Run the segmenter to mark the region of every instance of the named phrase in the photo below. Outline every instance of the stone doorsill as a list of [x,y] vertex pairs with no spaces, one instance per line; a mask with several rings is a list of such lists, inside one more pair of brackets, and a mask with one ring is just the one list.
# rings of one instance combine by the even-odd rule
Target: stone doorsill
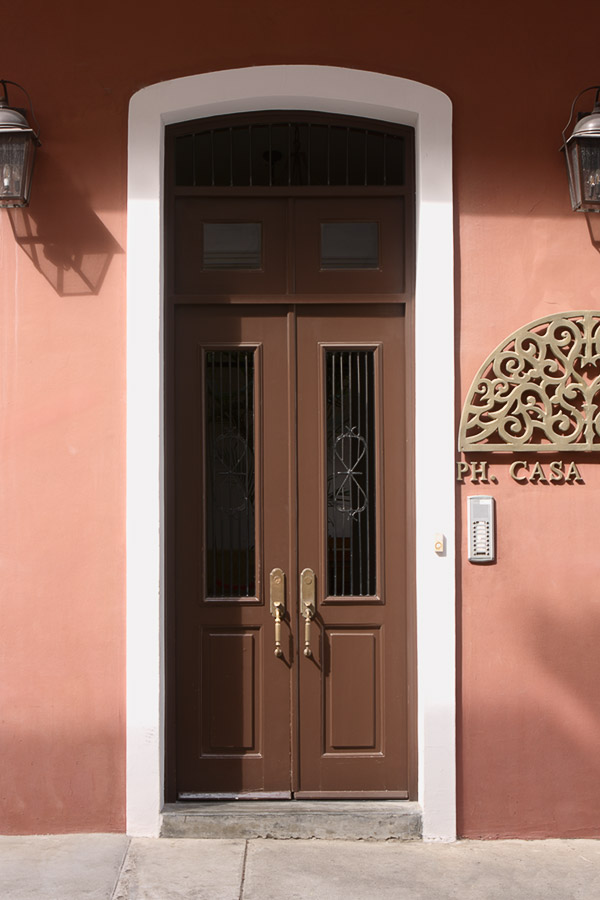
[[366,800],[352,801],[306,800],[254,801],[217,800],[197,802],[182,802],[165,805],[162,815],[161,837],[232,839],[272,838],[281,839],[305,839],[310,838],[350,840],[420,840],[422,836],[422,810],[417,802],[405,800]]

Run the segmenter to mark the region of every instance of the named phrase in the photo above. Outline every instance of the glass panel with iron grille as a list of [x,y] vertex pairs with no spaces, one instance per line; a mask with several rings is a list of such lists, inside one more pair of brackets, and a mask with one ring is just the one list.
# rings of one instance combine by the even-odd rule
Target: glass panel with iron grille
[[262,228],[260,223],[245,223],[233,222],[229,223],[203,223],[203,269],[249,269],[253,270],[260,269],[262,264]]
[[379,230],[377,222],[331,222],[321,224],[321,245],[320,266],[322,270],[339,269],[377,269],[379,265]]
[[213,598],[240,598],[255,596],[255,481],[254,412],[254,349],[233,349],[205,351],[205,365],[206,527],[207,596]]
[[377,579],[376,562],[376,517],[374,383],[374,350],[337,349],[325,351],[326,376],[327,518],[328,595],[333,596],[373,596],[376,592]]

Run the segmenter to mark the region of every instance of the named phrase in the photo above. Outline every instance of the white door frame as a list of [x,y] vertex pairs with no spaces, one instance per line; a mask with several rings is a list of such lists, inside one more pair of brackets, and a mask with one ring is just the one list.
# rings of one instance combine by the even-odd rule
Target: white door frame
[[[455,840],[456,833],[455,740],[455,574],[453,219],[452,210],[451,103],[447,96],[431,87],[394,76],[337,67],[291,65],[235,69],[181,78],[145,87],[131,98],[129,120],[128,172],[127,375],[127,831],[134,836],[157,836],[160,828],[164,778],[164,521],[162,300],[163,294],[163,169],[165,124],[211,116],[259,110],[298,109],[377,119],[416,128],[415,449],[417,650],[418,668],[418,787],[426,840]],[[445,534],[445,552],[436,555],[433,535]]]

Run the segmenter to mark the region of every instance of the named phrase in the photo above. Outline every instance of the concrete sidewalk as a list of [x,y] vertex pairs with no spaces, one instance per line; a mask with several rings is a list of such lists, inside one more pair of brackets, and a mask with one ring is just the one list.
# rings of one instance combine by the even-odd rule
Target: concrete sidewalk
[[74,835],[30,837],[0,837],[0,897],[4,900],[308,900],[322,896],[329,900],[442,900],[600,900],[600,842],[586,840],[546,841],[460,842],[453,844],[308,840],[275,840],[129,839],[121,835]]

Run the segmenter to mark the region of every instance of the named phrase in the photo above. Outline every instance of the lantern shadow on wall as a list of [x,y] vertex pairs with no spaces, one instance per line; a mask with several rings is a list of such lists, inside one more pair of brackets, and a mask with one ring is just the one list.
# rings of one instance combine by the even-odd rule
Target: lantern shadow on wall
[[38,159],[31,203],[28,208],[14,208],[7,210],[16,241],[59,296],[97,295],[100,290],[114,255],[124,251],[91,208],[89,203],[64,172],[45,154]]
[[600,253],[600,215],[593,213],[586,213],[586,221],[591,242],[595,249]]

